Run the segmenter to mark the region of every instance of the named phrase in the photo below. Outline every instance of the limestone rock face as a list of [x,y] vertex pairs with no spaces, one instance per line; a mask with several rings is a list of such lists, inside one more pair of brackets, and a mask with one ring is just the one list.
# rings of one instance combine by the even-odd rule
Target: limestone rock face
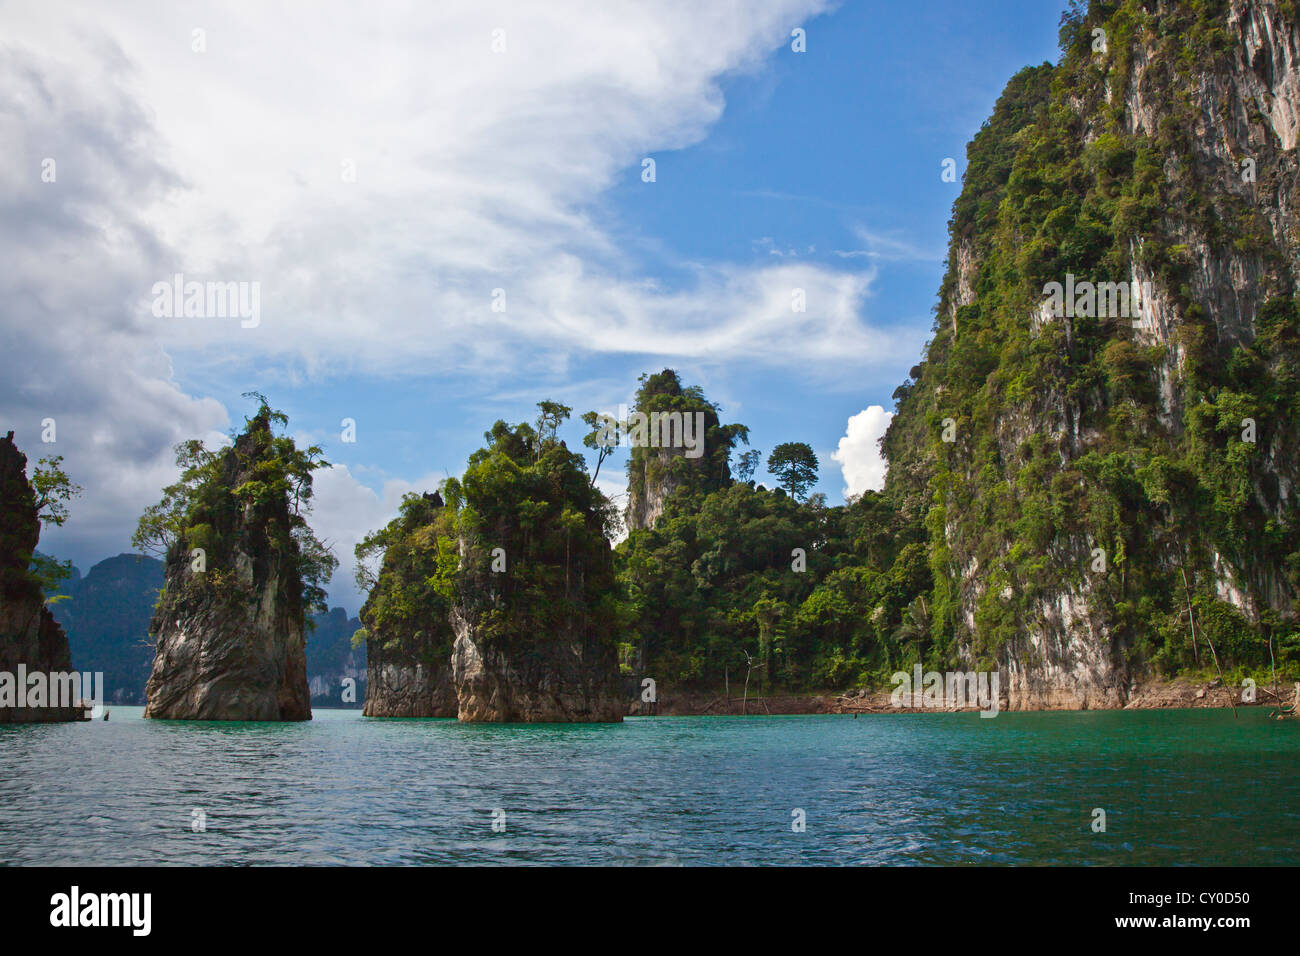
[[662,514],[667,503],[677,492],[710,492],[728,486],[732,480],[728,461],[733,446],[745,431],[740,425],[721,426],[717,406],[706,400],[699,387],[683,387],[675,370],[665,369],[657,375],[643,376],[631,417],[644,416],[639,429],[629,420],[628,440],[632,448],[627,465],[629,488],[624,520],[629,531],[652,528]]
[[271,721],[310,720],[310,696],[306,676],[304,639],[301,619],[294,621],[283,595],[284,583],[274,575],[253,584],[260,596],[242,607],[233,607],[218,599],[190,599],[183,608],[160,606],[153,623],[159,637],[152,672],[146,687],[147,698],[146,717],[165,719]]
[[[1068,378],[1113,342],[1097,345],[1092,318],[1051,317],[1033,294],[1014,307],[991,291],[1005,268],[996,230],[1010,230],[1015,211],[973,212],[981,201],[993,210],[1007,189],[1011,165],[995,177],[968,179],[954,222],[935,338],[900,394],[900,409],[886,439],[890,489],[928,525],[932,547],[941,555],[939,581],[952,602],[945,624],[968,665],[995,653],[1013,709],[1124,707],[1142,674],[1134,670],[1134,646],[1144,638],[1126,618],[1142,593],[1163,592],[1168,614],[1184,613],[1192,593],[1211,593],[1249,622],[1295,619],[1297,592],[1282,550],[1249,545],[1208,522],[1176,520],[1160,544],[1131,540],[1119,566],[1115,533],[1100,541],[1099,519],[1061,498],[1050,535],[1030,548],[1039,566],[1025,574],[1025,545],[1012,534],[990,532],[987,521],[961,521],[988,497],[980,473],[988,461],[1009,492],[1008,514],[1024,514],[1024,498],[1055,480],[1070,494],[1094,491],[1096,482],[1079,478],[1079,462],[1158,436],[1157,451],[1184,454],[1204,437],[1190,436],[1188,423],[1208,401],[1224,401],[1214,462],[1249,453],[1232,519],[1247,527],[1294,528],[1295,475],[1300,471],[1300,437],[1280,416],[1252,411],[1267,390],[1261,388],[1246,411],[1230,416],[1216,377],[1231,356],[1258,352],[1260,365],[1278,382],[1287,379],[1265,340],[1269,300],[1294,298],[1300,286],[1300,167],[1295,153],[1300,137],[1300,27],[1292,5],[1266,0],[1230,0],[1212,23],[1219,47],[1189,67],[1179,59],[1194,52],[1181,30],[1190,20],[1189,5],[1165,0],[1141,5],[1139,26],[1092,59],[1096,70],[1066,93],[1049,91],[1051,67],[1022,71],[969,154],[974,158],[1020,151],[1020,129],[1045,119],[1025,106],[1033,97],[1077,115],[1069,156],[1119,143],[1154,158],[1169,199],[1144,223],[1118,216],[1107,222],[1107,238],[1129,254],[1090,268],[1089,278],[1131,284],[1146,314],[1112,336],[1116,356],[1129,346],[1151,357],[1138,399],[1107,388],[1071,389]],[[1004,342],[1007,325],[995,326],[1014,309],[1034,340],[1015,354],[1037,348],[1069,368],[1065,376],[1040,375],[1014,400],[998,385],[1015,377],[996,358],[978,375],[991,399],[977,420],[960,401],[971,392],[958,369],[982,334]],[[1045,438],[1051,453],[1035,480],[1016,485],[1033,446]],[[950,446],[933,441],[928,423],[950,417],[961,429]],[[1117,410],[1126,404],[1147,416],[1141,428],[1125,431]],[[1248,419],[1259,419],[1259,442],[1250,449],[1238,438]],[[1086,26],[1098,26],[1112,5],[1093,4]],[[1112,562],[1107,572],[1090,571],[1100,547]],[[1154,250],[1173,249],[1174,266],[1157,264]],[[1191,492],[1170,495],[1167,508],[1184,506]],[[1069,259],[1048,279],[1065,282]],[[1123,480],[1134,481],[1147,451]],[[984,458],[974,438],[996,451]],[[1205,468],[1195,467],[1190,480],[1204,480]],[[1001,629],[990,652],[988,633]]]
[[371,642],[368,649],[367,670],[367,690],[363,714],[370,717],[421,718],[454,718],[459,714],[456,689],[451,679],[451,662],[428,664],[408,659],[398,659],[394,656],[376,657],[375,643]]
[[712,463],[706,458],[688,458],[684,447],[646,448],[639,464],[643,477],[641,482],[632,486],[629,491],[625,520],[629,530],[652,528],[662,513],[668,499],[681,488],[694,486],[708,478],[707,470]]
[[402,515],[385,530],[386,542],[381,569],[358,616],[365,630],[367,676],[364,715],[371,717],[406,718],[456,718],[458,711],[456,691],[451,678],[451,648],[454,639],[449,619],[449,603],[444,594],[428,584],[439,575],[440,561],[439,540],[447,541],[450,527],[442,497],[435,491],[404,502]]
[[605,643],[583,639],[581,634],[571,632],[553,636],[543,646],[515,652],[503,647],[485,646],[467,617],[460,609],[452,613],[456,638],[451,662],[459,703],[459,718],[464,721],[497,722],[620,722],[627,710],[627,700],[621,689],[616,660]]
[[[0,671],[17,679],[20,664],[27,673],[67,673],[72,669],[67,638],[47,607],[39,585],[27,573],[31,557],[38,543],[40,528],[33,489],[25,474],[27,459],[13,442],[13,433],[9,432],[0,442]],[[76,707],[24,706],[0,706],[0,723],[73,721],[80,717],[82,710]]]
[[457,599],[449,611],[454,639],[451,662],[460,720],[490,722],[620,722],[626,712],[610,620],[594,596],[612,583],[612,553],[605,538],[592,535],[584,548],[575,550],[566,572],[563,591],[520,598],[517,584],[504,573],[490,571],[491,539],[470,531],[459,536],[460,571]]
[[[311,719],[310,696],[306,672],[302,583],[288,555],[272,545],[272,528],[287,526],[287,504],[281,499],[213,509],[206,517],[212,530],[202,539],[213,543],[205,550],[203,570],[197,570],[192,549],[173,545],[166,559],[165,582],[150,628],[157,641],[152,672],[146,687],[148,718],[202,720],[287,721]],[[257,463],[253,437],[245,434],[222,454],[223,485],[233,490],[249,480]]]
[[365,713],[371,716],[453,716],[474,722],[619,722],[625,711],[617,658],[617,616],[609,597],[615,585],[612,552],[607,533],[614,517],[612,506],[593,484],[581,455],[569,451],[542,419],[537,428],[498,421],[486,435],[489,446],[473,453],[462,478],[445,481],[442,494],[407,495],[398,517],[357,546],[362,576],[370,574],[365,560],[383,548],[383,560],[360,616],[365,631],[370,665]]

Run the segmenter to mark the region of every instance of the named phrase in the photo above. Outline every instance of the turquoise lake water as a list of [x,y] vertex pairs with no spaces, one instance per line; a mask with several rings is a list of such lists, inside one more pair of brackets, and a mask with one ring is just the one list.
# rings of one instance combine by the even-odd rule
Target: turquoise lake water
[[[1300,721],[1269,721],[1261,709],[1128,712],[961,714],[630,719],[619,725],[469,725],[446,720],[370,721],[356,711],[318,710],[309,724],[159,722],[142,720],[142,709],[113,706],[110,722],[0,727],[0,863],[90,865],[147,864],[967,864],[1167,864],[1296,865],[1300,857]],[[1106,810],[1106,833],[1093,832],[1094,807]],[[504,810],[505,832],[493,832],[493,810]],[[794,833],[795,810],[803,810],[807,829]]]

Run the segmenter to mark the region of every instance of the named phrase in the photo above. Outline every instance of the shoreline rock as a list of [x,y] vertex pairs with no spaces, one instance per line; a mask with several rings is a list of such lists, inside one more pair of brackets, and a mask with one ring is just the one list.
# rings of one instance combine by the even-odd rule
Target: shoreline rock
[[[821,694],[757,696],[751,694],[746,702],[734,695],[729,698],[719,693],[686,692],[678,694],[661,692],[656,705],[643,704],[639,699],[628,701],[627,716],[776,716],[834,714],[936,713],[977,712],[979,708],[894,707],[889,690],[840,693],[831,690]],[[1171,681],[1150,680],[1138,685],[1123,705],[999,707],[999,714],[1059,711],[1097,711],[1229,708],[1228,696],[1220,686],[1176,679]],[[1240,699],[1240,688],[1234,688],[1233,702],[1237,708],[1275,708],[1279,703],[1271,697],[1271,690],[1259,686],[1255,702],[1245,703]],[[1294,681],[1278,686],[1283,705],[1295,703]]]
[[378,659],[372,642],[368,650],[367,671],[367,688],[363,711],[363,716],[381,718],[455,718],[458,714],[458,702],[449,667],[426,666],[425,664]]
[[[39,584],[29,573],[28,566],[39,542],[40,524],[34,491],[26,476],[27,457],[16,447],[11,430],[0,441],[0,671],[17,677],[19,664],[24,665],[27,672],[68,673],[72,670],[67,637],[47,606]],[[76,721],[84,718],[84,707],[32,707],[0,706],[0,723],[35,723]]]

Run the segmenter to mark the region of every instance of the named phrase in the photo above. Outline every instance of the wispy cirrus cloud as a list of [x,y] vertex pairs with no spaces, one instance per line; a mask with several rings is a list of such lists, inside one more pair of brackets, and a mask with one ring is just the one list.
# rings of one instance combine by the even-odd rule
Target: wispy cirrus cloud
[[853,230],[854,235],[863,245],[862,249],[842,250],[835,250],[835,255],[845,259],[863,258],[872,260],[906,262],[941,262],[946,256],[946,250],[938,248],[928,248],[918,245],[907,239],[880,233],[860,225],[854,225]]

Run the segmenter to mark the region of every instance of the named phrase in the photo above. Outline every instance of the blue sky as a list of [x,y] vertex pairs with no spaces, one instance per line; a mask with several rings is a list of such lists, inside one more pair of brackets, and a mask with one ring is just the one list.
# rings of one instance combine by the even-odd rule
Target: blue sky
[[[391,516],[400,494],[458,472],[494,419],[529,420],[542,397],[609,412],[631,397],[639,374],[671,366],[722,406],[724,420],[744,422],[764,456],[778,441],[807,440],[822,460],[820,491],[840,503],[847,477],[833,457],[851,417],[891,399],[927,339],[946,254],[946,221],[960,185],[940,181],[942,160],[957,159],[1016,69],[1056,58],[1057,2],[850,3],[829,11],[814,0],[745,4],[691,3],[591,10],[450,4],[425,14],[386,4],[296,22],[292,12],[233,15],[215,6],[178,13],[164,4],[108,14],[79,2],[5,12],[18,26],[0,65],[18,87],[21,110],[0,122],[18,148],[3,186],[29,215],[0,231],[0,247],[20,269],[5,284],[5,344],[34,360],[0,388],[0,415],[31,454],[61,453],[87,493],[43,546],[83,567],[127,548],[133,520],[169,477],[168,446],[184,436],[218,437],[250,409],[240,393],[256,388],[289,414],[294,434],[323,444],[336,469],[321,479],[316,524],[343,561],[331,598],[355,612],[360,598],[347,587],[354,539]],[[224,321],[160,321],[141,312],[149,285],[180,270],[193,277],[261,282],[263,321],[253,330]],[[40,447],[36,423],[50,415],[60,421],[57,448]],[[32,181],[43,156],[60,157],[59,183]],[[808,314],[781,313],[793,286],[807,289]],[[623,455],[603,467],[602,488],[618,493]],[[870,450],[861,435],[841,456],[866,468]],[[493,288],[505,288],[509,314],[493,315],[487,306]],[[355,163],[357,182],[339,184],[339,159]],[[341,419],[356,419],[357,442],[339,441]],[[793,27],[807,30],[807,52],[789,49]],[[643,158],[656,160],[655,182],[642,182]],[[583,427],[576,421],[565,435],[576,448]]]

